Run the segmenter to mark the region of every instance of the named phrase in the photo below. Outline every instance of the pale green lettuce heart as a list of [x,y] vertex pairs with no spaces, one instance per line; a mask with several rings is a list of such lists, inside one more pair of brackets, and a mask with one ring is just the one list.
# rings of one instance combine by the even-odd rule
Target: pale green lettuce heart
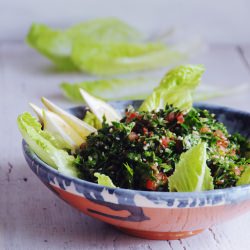
[[106,174],[101,174],[96,172],[95,174],[94,172],[94,176],[97,177],[97,181],[99,185],[101,185],[109,187],[116,188],[116,187],[113,183],[109,176],[105,175]]
[[111,75],[144,70],[154,69],[167,66],[171,63],[177,62],[183,55],[177,51],[170,49],[166,45],[159,43],[135,43],[121,42],[107,41],[109,42],[95,41],[91,42],[85,41],[76,41],[74,44],[71,57],[75,65],[81,70],[88,73],[99,75]]
[[243,173],[237,182],[236,185],[237,186],[243,185],[250,184],[250,166],[248,166]]
[[176,164],[174,174],[168,178],[169,184],[169,190],[172,192],[189,192],[209,190],[214,189],[213,182],[213,178],[212,178],[210,170],[206,164],[207,155],[206,152],[206,143],[202,142],[194,146],[186,152],[181,154],[179,162]]
[[199,85],[201,77],[204,71],[204,67],[200,65],[186,65],[184,66],[179,66],[169,71],[163,78],[160,83],[158,87],[156,87],[152,93],[148,96],[142,104],[139,109],[141,111],[149,111],[163,109],[165,108],[166,104],[172,105],[184,111],[189,111],[192,107],[193,98],[192,100],[192,94],[195,88]]

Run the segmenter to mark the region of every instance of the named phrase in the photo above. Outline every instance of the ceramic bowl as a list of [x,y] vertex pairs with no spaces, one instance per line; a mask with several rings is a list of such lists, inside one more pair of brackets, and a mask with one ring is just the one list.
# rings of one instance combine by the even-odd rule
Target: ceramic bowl
[[[250,185],[236,187],[217,190],[198,192],[181,192],[177,193],[129,190],[120,188],[115,189],[102,186],[83,180],[66,176],[62,174],[42,161],[32,152],[24,140],[23,142],[23,151],[27,162],[31,169],[45,185],[62,199],[75,208],[88,215],[113,225],[122,231],[135,236],[150,239],[178,239],[188,237],[197,234],[214,225],[241,215],[250,210]],[[217,106],[203,105],[197,105],[198,107],[209,110],[217,115],[218,120],[224,123],[230,132],[238,132],[250,138],[250,114],[248,113]],[[138,108],[140,101],[121,101],[112,103],[118,110],[122,110],[130,104]],[[77,107],[69,110],[81,119],[85,114],[86,107]]]

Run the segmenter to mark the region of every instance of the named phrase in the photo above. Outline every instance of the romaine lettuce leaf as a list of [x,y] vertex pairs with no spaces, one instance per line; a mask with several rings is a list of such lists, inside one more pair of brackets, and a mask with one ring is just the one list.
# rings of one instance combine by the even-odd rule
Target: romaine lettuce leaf
[[137,77],[138,78],[120,79],[103,79],[90,81],[86,81],[72,84],[64,82],[60,86],[64,93],[71,101],[78,102],[83,102],[83,99],[80,93],[79,88],[83,89],[90,93],[90,94],[105,100],[113,100],[144,99],[150,94],[157,85],[156,80],[151,78]]
[[105,42],[110,41],[117,41],[115,42],[124,41],[130,42],[137,41],[142,41],[144,38],[143,34],[133,27],[122,21],[117,18],[111,17],[105,18],[100,18],[89,20],[79,24],[77,24],[66,30],[65,33],[74,39],[79,39],[79,38],[92,40]]
[[98,41],[90,43],[87,41],[83,42],[75,41],[72,52],[72,59],[75,65],[82,71],[93,74],[102,75],[118,74],[141,70],[154,69],[166,66],[174,62],[176,62],[184,56],[178,52],[171,49],[160,43],[138,43],[116,42],[107,42],[103,43]]
[[[157,79],[153,79],[138,77],[139,78],[126,79],[122,78],[108,79],[102,79],[89,81],[85,81],[77,83],[71,83],[65,82],[61,83],[60,87],[64,94],[67,98],[74,102],[83,102],[82,96],[80,95],[79,88],[82,88],[93,95],[108,101],[113,100],[131,100],[146,99],[152,92],[154,88],[158,86]],[[233,94],[239,94],[249,90],[249,84],[243,84],[229,89],[225,87],[218,87],[213,85],[203,84],[201,87],[193,92],[192,95],[194,101],[202,101],[230,95]]]
[[250,184],[250,166],[248,166],[243,173],[239,179],[236,184],[236,186]]
[[30,29],[27,35],[26,40],[29,45],[51,60],[59,69],[64,70],[72,70],[76,69],[76,68],[70,57],[71,55],[72,43],[72,39],[66,34],[58,30],[54,30],[50,28],[45,25],[39,24],[33,24]]
[[49,165],[57,169],[62,173],[73,176],[78,177],[78,171],[75,165],[75,158],[67,153],[66,151],[61,149],[57,147],[56,141],[52,135],[45,131],[41,130],[41,124],[29,113],[26,112],[20,115],[19,114],[17,121],[19,129],[24,139],[30,147],[38,156],[42,160]]
[[165,108],[166,104],[171,104],[176,107],[182,110],[188,111],[192,106],[192,94],[195,88],[199,85],[201,77],[204,71],[204,67],[200,65],[188,65],[184,66],[179,66],[169,71],[163,78],[160,83],[158,87],[155,88],[151,95],[148,96],[142,104],[139,109],[141,111],[149,111],[163,109]]
[[203,65],[181,65],[167,72],[167,73],[163,78],[160,83],[159,88],[169,88],[177,86],[181,87],[185,87],[189,89],[195,89],[200,83],[202,74],[203,74],[205,69]]
[[180,161],[176,164],[174,174],[169,177],[169,190],[172,192],[188,192],[208,190],[214,189],[213,183],[213,179],[211,175],[210,170],[206,164],[207,155],[206,154],[206,143],[201,142],[190,149],[186,152],[181,154]]
[[96,172],[95,174],[94,172],[94,176],[97,177],[97,181],[99,185],[101,185],[109,187],[116,188],[116,187],[113,183],[109,176],[105,175],[106,174],[101,174]]
[[104,18],[89,21],[76,25],[66,30],[56,30],[42,24],[33,24],[28,33],[26,39],[29,45],[34,48],[54,62],[60,70],[72,70],[79,69],[85,72],[93,74],[104,75],[125,73],[133,71],[160,68],[188,57],[189,52],[183,52],[173,47],[168,47],[164,44],[159,42],[147,42],[145,38],[134,28],[115,18]]
[[56,140],[54,136],[52,136],[49,132],[42,130],[42,125],[38,122],[36,118],[31,115],[30,113],[26,112],[23,113],[23,114],[18,117],[18,124],[19,128],[22,128],[24,132],[29,127],[31,128],[41,135],[44,139],[48,141],[54,146],[58,148],[63,148],[63,145],[62,145]]
[[155,89],[150,96],[147,97],[141,105],[139,109],[141,111],[150,111],[155,110],[157,111],[161,109],[165,109],[167,103],[168,104],[173,104],[173,106],[177,107],[181,110],[188,110],[192,108],[192,98],[191,91],[185,88],[174,87],[169,89],[161,88]]
[[68,70],[77,69],[71,59],[71,54],[72,48],[74,41],[78,40],[83,41],[89,41],[90,44],[92,40],[103,41],[139,41],[142,39],[142,35],[134,28],[119,20],[115,18],[104,18],[102,19],[97,19],[78,24],[64,31],[62,30],[56,30],[42,24],[38,24],[34,23],[31,27],[27,35],[26,40],[30,46],[36,49],[42,54],[54,62],[57,66],[59,68],[63,70]]

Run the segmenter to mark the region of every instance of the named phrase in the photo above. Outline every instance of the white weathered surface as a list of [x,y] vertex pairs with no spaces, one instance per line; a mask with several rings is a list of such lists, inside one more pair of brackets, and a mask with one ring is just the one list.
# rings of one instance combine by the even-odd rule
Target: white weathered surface
[[[16,125],[16,118],[19,113],[29,109],[27,102],[31,101],[38,104],[40,96],[45,96],[52,99],[59,104],[65,107],[72,105],[62,98],[58,85],[62,80],[77,81],[81,80],[85,77],[81,73],[64,74],[53,71],[46,59],[41,58],[37,53],[20,43],[1,43],[0,48],[0,135],[1,140],[0,153],[0,249],[16,249],[21,250],[40,249],[158,249],[214,250],[240,250],[249,249],[250,239],[249,227],[250,219],[250,214],[245,215],[230,222],[216,226],[199,235],[187,239],[174,241],[152,241],[135,238],[125,235],[108,225],[81,214],[59,199],[42,184],[28,168],[21,151],[21,138]],[[208,52],[192,60],[192,62],[204,63],[207,69],[203,82],[214,84],[222,84],[229,87],[245,82],[250,82],[250,70],[241,54],[245,51],[231,46],[218,46],[212,45]],[[237,96],[232,96],[214,100],[210,102],[231,106],[250,111],[250,91]]]
[[50,0],[0,0],[0,41],[17,40],[24,38],[31,23],[36,22],[45,23],[55,27],[65,27],[91,18],[111,16],[116,16],[146,31],[150,31],[158,29],[173,27],[183,28],[183,32],[188,36],[195,34],[200,34],[208,42],[224,43],[224,42],[237,44],[249,42],[250,32],[248,25],[250,22],[250,14],[249,16],[250,2],[247,0],[239,0],[235,1],[221,0],[199,1],[201,0],[153,0],[155,1],[135,0],[118,1],[116,0],[106,0],[101,2],[98,0],[70,0],[72,1]]

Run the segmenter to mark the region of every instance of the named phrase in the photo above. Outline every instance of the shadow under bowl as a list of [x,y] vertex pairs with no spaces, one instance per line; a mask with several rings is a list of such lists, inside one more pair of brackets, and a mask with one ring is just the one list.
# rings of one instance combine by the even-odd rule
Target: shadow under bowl
[[[133,190],[118,188],[110,188],[69,176],[65,176],[39,159],[31,150],[24,140],[23,142],[23,150],[26,161],[31,169],[45,185],[62,199],[75,208],[88,215],[115,226],[125,233],[139,237],[150,239],[166,240],[179,239],[194,235],[214,225],[241,215],[250,210],[250,185],[241,186],[230,188],[216,190],[197,192],[161,192]],[[230,133],[238,132],[249,138],[250,136],[250,115],[249,113],[218,106],[202,104],[194,105],[202,109],[206,109],[216,114],[217,119],[225,124]],[[136,108],[140,105],[141,101],[118,101],[110,103],[118,110],[123,111],[130,104]],[[70,112],[80,118],[83,118],[86,112],[86,107],[83,106],[70,109]]]

